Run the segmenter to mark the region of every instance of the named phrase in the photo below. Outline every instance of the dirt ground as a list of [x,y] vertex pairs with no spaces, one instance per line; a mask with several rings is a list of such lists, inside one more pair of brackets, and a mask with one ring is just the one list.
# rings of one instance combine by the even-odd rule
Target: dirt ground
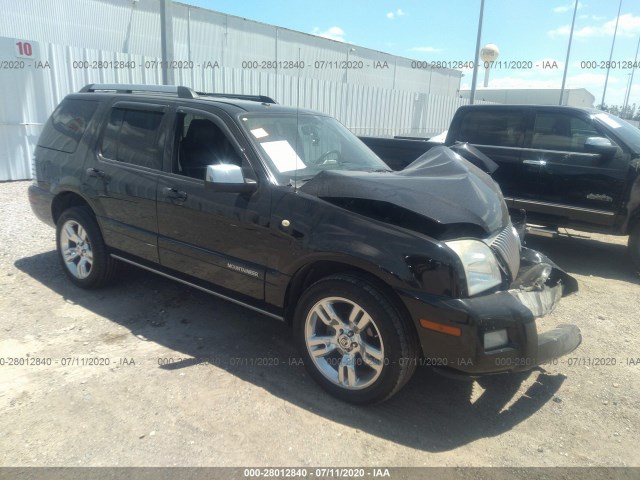
[[560,363],[527,374],[491,376],[471,383],[447,379],[423,367],[397,396],[382,405],[364,408],[347,405],[325,394],[307,375],[292,344],[290,332],[282,323],[133,267],[122,269],[119,283],[98,291],[82,291],[67,281],[57,261],[53,229],[39,222],[31,213],[26,194],[29,182],[0,183],[0,465],[5,466],[542,466],[640,466],[640,279],[631,267],[625,251],[626,238],[587,234],[581,237],[550,239],[529,237],[528,246],[541,250],[578,279],[581,291],[563,300],[555,312],[540,322],[545,329],[561,323],[575,323],[582,329],[583,345]]

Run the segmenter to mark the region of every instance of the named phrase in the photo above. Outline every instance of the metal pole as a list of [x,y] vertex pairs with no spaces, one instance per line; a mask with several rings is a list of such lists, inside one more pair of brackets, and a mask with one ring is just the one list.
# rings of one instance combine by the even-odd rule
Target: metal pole
[[563,105],[563,100],[567,74],[569,63],[572,40],[573,35],[576,16],[578,5],[578,0],[575,0],[573,16],[570,33],[564,70],[560,95],[559,105]]
[[160,0],[161,39],[162,71],[162,83],[165,85],[171,85],[175,84],[174,79],[174,73],[173,69],[169,68],[169,62],[173,60],[174,53],[173,48],[172,10],[172,0]]
[[[635,71],[635,68],[632,68],[629,83],[625,97],[624,110],[628,105],[629,97]],[[634,60],[634,67],[637,62],[639,50],[640,50],[640,36],[638,42],[638,43]]]
[[621,8],[622,4],[622,0],[620,0],[619,4],[618,15],[617,15],[612,44],[611,49],[607,71],[605,81],[601,104],[601,108],[604,108],[605,104],[605,100],[606,92],[608,81],[610,70],[610,66],[613,54],[619,21]]
[[478,28],[477,36],[476,49],[475,54],[474,67],[472,79],[472,84],[470,96],[470,104],[473,104],[475,96],[477,80],[478,69],[480,48],[481,37],[482,31],[483,18],[484,4],[484,0],[481,0]]

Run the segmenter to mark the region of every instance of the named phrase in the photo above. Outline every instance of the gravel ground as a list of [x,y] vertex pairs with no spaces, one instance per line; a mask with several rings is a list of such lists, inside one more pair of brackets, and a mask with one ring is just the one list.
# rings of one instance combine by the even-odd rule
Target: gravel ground
[[[0,463],[5,466],[516,466],[640,466],[640,336],[638,332],[640,279],[630,266],[625,251],[626,238],[586,234],[555,239],[529,238],[528,245],[545,253],[579,280],[580,292],[563,300],[555,312],[540,322],[546,328],[563,323],[579,324],[584,338],[581,347],[562,362],[526,374],[491,376],[472,383],[446,379],[423,367],[397,396],[383,405],[361,408],[346,405],[325,394],[306,374],[292,345],[290,331],[281,323],[149,273],[125,267],[117,284],[98,291],[83,291],[68,283],[56,260],[54,230],[39,222],[30,211],[26,194],[28,182],[0,183],[0,332],[0,416]],[[9,365],[10,358],[29,359],[29,365]],[[594,364],[593,359],[603,359],[616,365]]]

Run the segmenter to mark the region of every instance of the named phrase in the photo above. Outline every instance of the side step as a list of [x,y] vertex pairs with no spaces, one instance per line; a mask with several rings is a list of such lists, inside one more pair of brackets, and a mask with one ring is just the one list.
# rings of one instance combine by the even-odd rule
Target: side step
[[527,226],[526,229],[527,233],[542,236],[548,238],[555,238],[559,236],[559,233],[557,229],[541,227],[537,226]]

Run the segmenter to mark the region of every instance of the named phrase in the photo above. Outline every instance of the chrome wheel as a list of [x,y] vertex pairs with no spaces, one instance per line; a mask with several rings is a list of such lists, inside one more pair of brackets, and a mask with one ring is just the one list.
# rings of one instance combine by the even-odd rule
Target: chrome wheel
[[363,389],[374,383],[380,376],[385,364],[383,339],[373,318],[358,304],[345,298],[337,297],[328,297],[319,301],[310,309],[305,322],[305,343],[309,354],[313,362],[322,375],[339,387],[351,390]]
[[84,279],[88,277],[91,272],[93,264],[93,250],[87,233],[81,224],[74,220],[67,220],[63,225],[60,231],[60,251],[66,267],[73,276],[78,279]]

